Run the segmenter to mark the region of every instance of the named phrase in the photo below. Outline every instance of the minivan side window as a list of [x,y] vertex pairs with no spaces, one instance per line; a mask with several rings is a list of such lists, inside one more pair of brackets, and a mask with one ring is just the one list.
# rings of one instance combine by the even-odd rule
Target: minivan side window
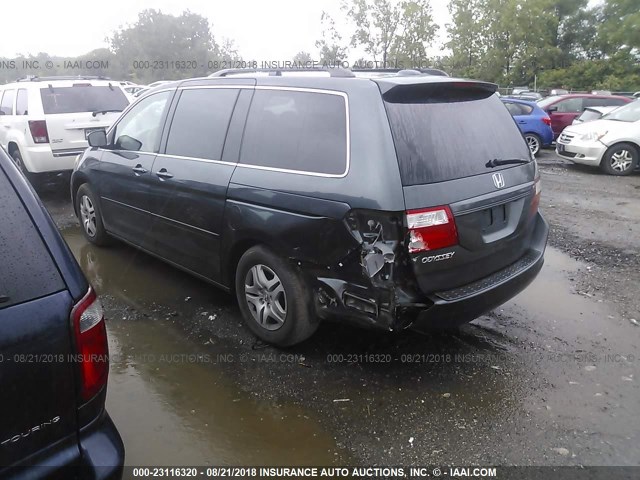
[[5,115],[13,115],[13,106],[15,95],[15,90],[5,90],[2,100],[0,104],[0,111]]
[[578,97],[574,98],[570,98],[559,102],[555,104],[557,107],[557,112],[562,113],[575,113],[583,111],[583,99]]
[[16,107],[16,115],[28,115],[28,93],[26,89],[19,89],[17,94]]
[[166,154],[170,155],[213,160],[220,160],[227,131],[231,117],[239,91],[238,89],[187,89],[182,91],[170,128],[166,150]]
[[343,95],[274,89],[257,89],[254,95],[246,124],[240,159],[241,164],[317,174],[336,175],[344,175],[347,169],[348,141],[346,101]]
[[153,94],[143,99],[124,115],[115,128],[113,137],[115,149],[153,153],[158,153],[164,115],[173,91],[165,91]]

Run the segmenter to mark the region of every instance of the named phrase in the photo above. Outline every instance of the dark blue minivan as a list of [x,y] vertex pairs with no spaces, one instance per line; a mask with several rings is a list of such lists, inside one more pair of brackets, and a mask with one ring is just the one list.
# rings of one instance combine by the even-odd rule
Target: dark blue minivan
[[0,276],[0,434],[0,478],[19,479],[61,478],[68,479],[121,479],[125,452],[123,443],[105,408],[105,402],[109,364],[106,330],[101,304],[35,193],[4,150],[0,148]]

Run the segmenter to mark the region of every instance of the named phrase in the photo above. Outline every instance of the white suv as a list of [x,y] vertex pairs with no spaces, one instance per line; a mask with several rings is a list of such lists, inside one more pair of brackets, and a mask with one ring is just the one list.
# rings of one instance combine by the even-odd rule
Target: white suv
[[119,82],[97,77],[35,77],[0,86],[0,142],[26,176],[34,183],[46,174],[59,174],[73,169],[75,159],[88,145],[85,137],[92,131],[109,128],[129,102]]

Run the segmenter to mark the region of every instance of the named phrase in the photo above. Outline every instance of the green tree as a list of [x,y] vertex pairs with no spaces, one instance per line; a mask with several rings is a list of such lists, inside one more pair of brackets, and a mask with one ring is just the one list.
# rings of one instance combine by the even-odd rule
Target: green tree
[[312,58],[310,52],[300,51],[293,57],[293,61],[300,65],[304,66],[308,65],[311,66]]
[[411,1],[404,1],[400,3],[399,7],[401,11],[400,20],[400,33],[396,38],[392,48],[394,54],[397,60],[409,67],[422,67],[426,63],[427,57],[427,48],[434,40],[438,27],[434,22],[431,7],[429,0],[413,0]]
[[446,46],[452,51],[447,63],[451,73],[458,76],[471,77],[476,75],[478,64],[482,56],[481,43],[482,27],[479,20],[479,0],[451,0],[448,7],[452,18],[452,23],[446,26],[449,38]]
[[110,40],[111,48],[125,68],[141,81],[148,82],[161,79],[169,80],[201,75],[208,73],[208,61],[221,58],[221,52],[212,35],[208,20],[202,16],[186,11],[178,16],[164,14],[160,11],[151,9],[140,12],[136,23],[114,33]]
[[354,32],[351,37],[351,47],[362,47],[368,56],[381,67],[392,67],[406,62],[409,66],[426,63],[426,47],[434,39],[437,28],[433,21],[429,0],[409,0],[398,2],[394,0],[344,0],[341,7],[354,27]]
[[622,48],[630,52],[638,52],[640,49],[640,6],[637,0],[606,0],[602,9],[601,25],[598,33],[600,37],[601,44],[604,48],[606,54],[611,54]]
[[314,43],[319,50],[319,61],[324,64],[331,65],[336,65],[347,59],[348,49],[344,44],[342,36],[336,28],[334,19],[327,13],[324,10],[321,15],[322,37]]

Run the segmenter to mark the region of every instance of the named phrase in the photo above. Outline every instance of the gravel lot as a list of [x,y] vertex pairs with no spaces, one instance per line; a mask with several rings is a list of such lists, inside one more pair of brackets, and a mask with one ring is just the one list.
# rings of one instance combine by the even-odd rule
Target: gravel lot
[[[44,201],[91,281],[102,295],[109,318],[112,358],[108,407],[125,440],[128,464],[362,464],[395,465],[439,464],[594,465],[638,465],[640,461],[639,314],[637,292],[640,233],[640,174],[618,178],[570,165],[558,159],[552,151],[543,151],[539,158],[543,183],[542,211],[552,227],[545,267],[536,281],[515,299],[457,332],[421,336],[413,334],[384,335],[331,323],[322,326],[312,340],[285,352],[257,343],[243,326],[233,298],[124,245],[99,250],[85,243],[64,194],[43,193]],[[210,361],[160,360],[163,354],[196,354]]]

